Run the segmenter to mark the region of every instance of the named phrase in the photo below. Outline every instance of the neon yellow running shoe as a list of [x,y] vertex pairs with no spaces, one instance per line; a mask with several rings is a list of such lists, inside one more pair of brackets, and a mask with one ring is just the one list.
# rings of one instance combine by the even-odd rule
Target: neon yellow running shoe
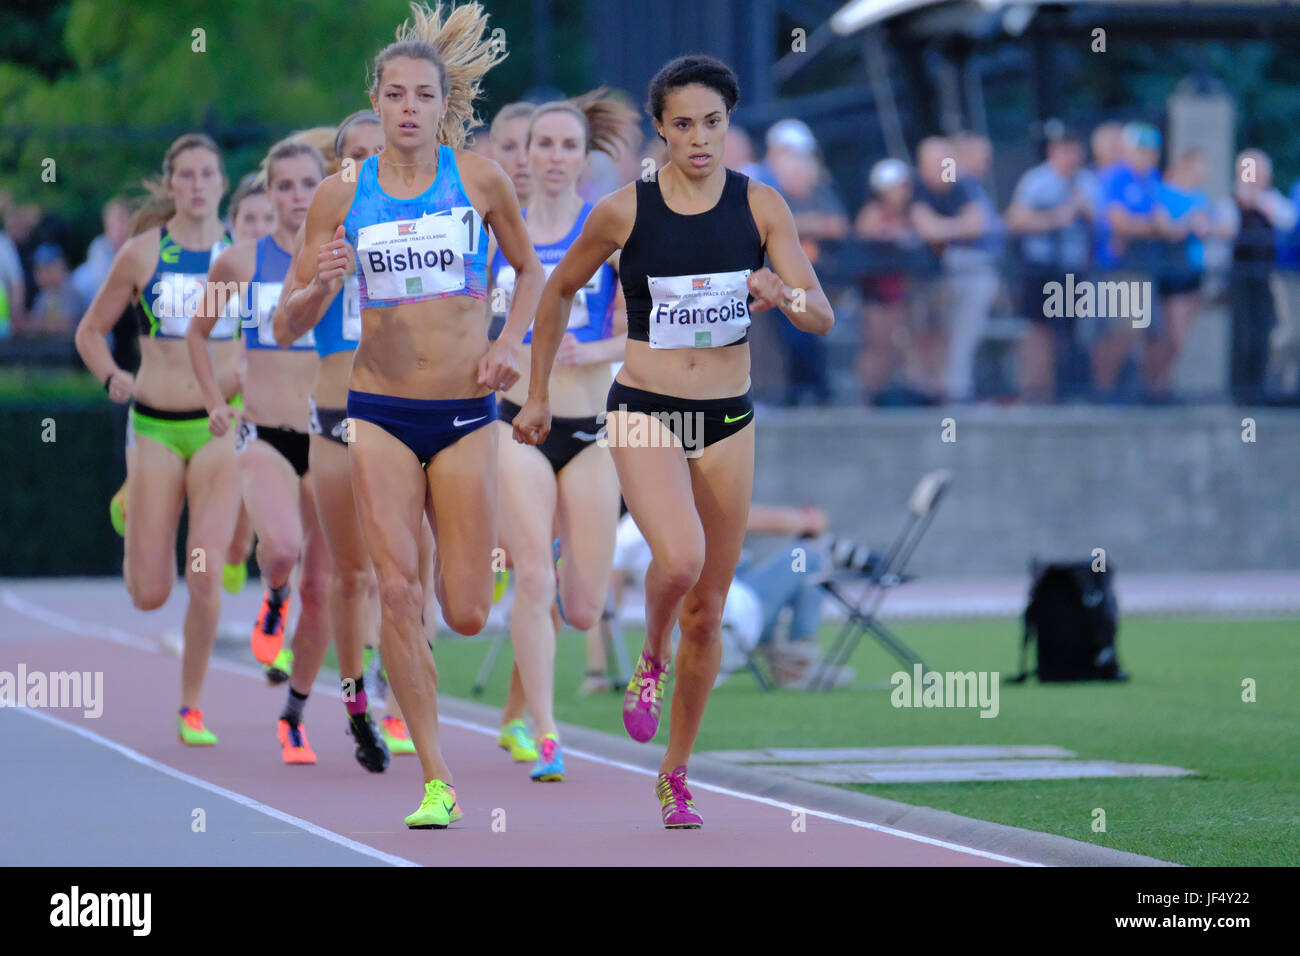
[[125,537],[125,519],[127,486],[125,481],[110,501],[110,520],[113,528],[120,536]]
[[199,709],[182,708],[177,720],[178,738],[184,743],[191,746],[209,746],[217,744],[218,740],[216,735],[204,727],[202,713]]
[[417,751],[411,739],[404,721],[390,715],[384,717],[381,722],[384,739],[389,749],[391,754],[412,754]]
[[223,569],[222,582],[224,589],[232,595],[238,594],[243,588],[248,578],[247,561],[236,565],[226,564]]
[[293,653],[290,647],[282,647],[273,662],[267,667],[265,671],[268,682],[272,686],[281,684],[288,680],[292,671]]
[[495,571],[495,577],[492,602],[494,604],[499,603],[504,596],[508,587],[510,576],[509,569]]
[[413,829],[442,829],[462,818],[463,814],[457,800],[454,787],[436,779],[425,783],[425,795],[419,808],[405,819],[406,826]]
[[522,719],[517,719],[502,727],[497,743],[503,749],[508,750],[513,760],[517,762],[531,762],[537,760],[538,755],[533,742]]

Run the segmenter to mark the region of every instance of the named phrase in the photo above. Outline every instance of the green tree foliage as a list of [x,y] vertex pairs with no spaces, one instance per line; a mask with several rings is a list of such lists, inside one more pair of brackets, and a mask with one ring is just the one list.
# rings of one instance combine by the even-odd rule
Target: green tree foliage
[[[117,192],[137,190],[141,177],[157,172],[168,144],[183,132],[201,128],[221,144],[231,181],[256,166],[269,144],[294,129],[337,122],[345,115],[367,105],[370,63],[410,12],[406,0],[135,0],[125,5],[92,0],[62,0],[38,15],[0,17],[4,61],[0,66],[0,187],[21,202],[34,201],[96,232],[101,202]],[[487,0],[490,29],[503,28],[509,57],[489,75],[480,115],[525,93],[531,77],[530,0]],[[558,81],[579,83],[585,58],[574,51],[576,30],[556,30],[565,47],[556,51]],[[576,17],[579,3],[554,3],[554,13],[566,19]],[[55,182],[41,180],[46,158],[55,160]]]

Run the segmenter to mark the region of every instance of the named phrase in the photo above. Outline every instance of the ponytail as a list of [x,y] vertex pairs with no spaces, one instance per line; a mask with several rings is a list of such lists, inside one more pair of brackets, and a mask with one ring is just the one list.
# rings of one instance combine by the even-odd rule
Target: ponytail
[[438,70],[445,110],[438,133],[438,142],[455,148],[463,147],[468,130],[479,124],[472,105],[481,93],[480,79],[506,56],[503,46],[494,39],[485,38],[488,18],[482,6],[476,2],[451,7],[444,18],[441,0],[437,0],[435,7],[413,1],[410,5],[412,16],[397,29],[395,42],[384,48],[375,58],[370,94],[377,98],[385,65],[396,56],[428,60]]
[[610,96],[607,88],[602,87],[575,98],[543,104],[533,111],[530,125],[529,140],[532,134],[532,128],[543,115],[553,112],[566,112],[576,117],[583,126],[587,153],[596,150],[616,158],[623,149],[634,146],[637,138],[637,113],[623,102]]

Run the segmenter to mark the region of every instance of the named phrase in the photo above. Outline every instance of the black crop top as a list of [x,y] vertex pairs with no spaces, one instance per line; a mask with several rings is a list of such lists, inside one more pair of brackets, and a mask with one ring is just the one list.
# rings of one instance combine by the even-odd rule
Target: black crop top
[[764,248],[748,202],[748,177],[728,169],[721,197],[712,209],[695,215],[678,214],[666,207],[657,181],[636,181],[637,208],[634,226],[620,256],[619,270],[626,302],[629,339],[649,342],[653,348],[707,348],[745,343],[750,320],[747,276],[764,266]]

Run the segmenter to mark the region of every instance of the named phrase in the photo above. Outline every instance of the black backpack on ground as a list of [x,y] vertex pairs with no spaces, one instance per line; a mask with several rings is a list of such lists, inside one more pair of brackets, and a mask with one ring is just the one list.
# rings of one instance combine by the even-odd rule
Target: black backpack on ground
[[1112,588],[1113,566],[1106,571],[1094,571],[1089,561],[1069,563],[1033,564],[1034,579],[1025,613],[1020,673],[1009,682],[1023,682],[1028,675],[1027,666],[1031,640],[1037,645],[1037,674],[1040,681],[1128,680],[1128,675],[1120,669],[1115,644],[1118,622],[1118,607]]

